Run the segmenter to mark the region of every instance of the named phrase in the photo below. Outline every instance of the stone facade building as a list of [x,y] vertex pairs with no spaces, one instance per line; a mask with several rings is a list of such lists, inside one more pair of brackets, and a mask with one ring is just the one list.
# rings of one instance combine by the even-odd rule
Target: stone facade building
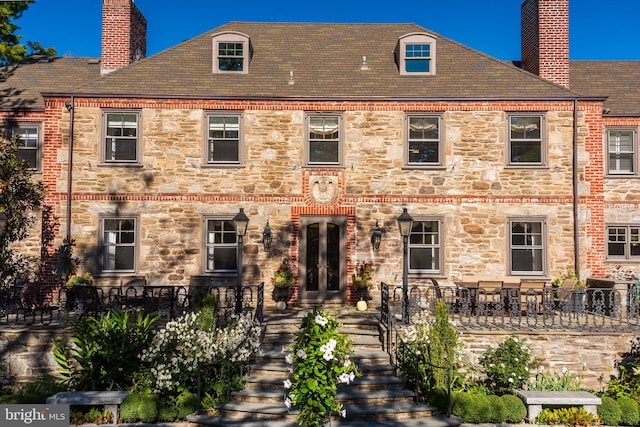
[[[568,48],[569,0],[525,0],[522,6],[522,63],[504,63],[414,24],[229,23],[145,59],[145,19],[130,0],[103,0],[103,58],[37,59],[13,68],[0,85],[9,95],[0,105],[0,117],[8,133],[23,137],[25,157],[33,162],[34,175],[47,185],[46,203],[59,220],[56,240],[43,251],[51,255],[65,236],[75,239],[83,270],[91,271],[99,284],[119,284],[134,276],[144,276],[150,284],[183,285],[196,282],[236,282],[238,240],[232,220],[241,208],[249,218],[247,234],[242,238],[242,276],[246,284],[265,282],[269,296],[271,276],[285,258],[297,279],[293,300],[302,303],[353,303],[356,297],[351,280],[357,261],[373,262],[374,282],[401,283],[404,248],[396,220],[405,207],[415,222],[408,243],[410,284],[436,278],[442,286],[468,276],[546,281],[573,269],[582,277],[603,277],[622,264],[631,269],[640,267],[640,232],[637,135],[640,124],[639,61],[570,61]],[[31,242],[22,242],[26,250],[36,250],[40,238],[35,230]],[[274,238],[268,251],[262,241],[267,224]],[[380,247],[374,248],[371,237],[377,226],[381,232]],[[112,30],[125,22],[132,31]]]

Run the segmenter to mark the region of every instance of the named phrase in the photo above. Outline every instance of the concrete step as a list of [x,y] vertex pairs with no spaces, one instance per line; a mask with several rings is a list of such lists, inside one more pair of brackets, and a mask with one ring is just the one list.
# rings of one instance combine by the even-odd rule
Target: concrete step
[[[340,389],[336,396],[336,400],[342,403],[347,407],[353,406],[374,405],[382,405],[412,403],[414,400],[414,393],[410,391],[400,388],[371,390],[360,390],[350,384],[349,388]],[[264,388],[258,389],[246,388],[238,392],[233,393],[234,400],[245,403],[282,404],[285,398],[286,391],[281,383],[268,389]],[[356,379],[355,384],[359,381]]]

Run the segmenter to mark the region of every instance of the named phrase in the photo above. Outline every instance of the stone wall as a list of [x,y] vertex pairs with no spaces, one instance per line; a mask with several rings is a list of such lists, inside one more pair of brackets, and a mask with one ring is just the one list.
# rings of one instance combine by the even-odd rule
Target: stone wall
[[[559,372],[565,366],[571,374],[583,374],[582,385],[591,390],[602,390],[609,378],[617,373],[615,363],[621,359],[622,354],[630,350],[630,340],[638,334],[626,333],[603,333],[542,331],[538,332],[520,331],[507,332],[503,331],[474,331],[463,331],[461,336],[465,350],[473,363],[477,363],[478,359],[487,348],[496,346],[513,332],[531,347],[533,358],[539,359],[542,366]],[[14,328],[4,327],[0,333],[0,351],[2,363],[9,367],[8,372],[21,382],[28,381],[45,373],[56,374],[57,366],[51,354],[51,339],[64,340],[68,335],[68,330],[56,330],[52,328]]]

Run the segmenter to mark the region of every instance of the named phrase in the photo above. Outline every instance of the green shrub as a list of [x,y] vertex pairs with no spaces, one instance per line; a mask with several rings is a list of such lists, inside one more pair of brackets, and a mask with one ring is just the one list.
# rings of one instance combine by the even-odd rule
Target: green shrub
[[119,414],[121,422],[128,423],[133,423],[139,420],[138,408],[143,397],[142,393],[132,392],[124,399],[121,405]]
[[446,390],[439,388],[433,388],[429,393],[427,397],[427,402],[431,405],[437,408],[438,413],[446,413],[448,409],[449,402]]
[[499,396],[495,395],[488,395],[487,398],[491,411],[490,417],[489,421],[495,423],[502,423],[506,421],[506,408],[502,400]]
[[162,398],[158,409],[158,421],[163,422],[170,422],[178,420],[178,411],[175,404],[175,400],[170,399]]
[[612,398],[607,396],[601,396],[602,403],[598,407],[597,412],[599,417],[603,424],[611,426],[615,426],[619,425],[622,419],[622,412],[620,407],[616,401]]
[[151,394],[143,395],[143,396],[139,403],[138,412],[139,420],[144,423],[151,423],[155,422],[158,417],[158,412],[159,400],[157,395]]
[[183,391],[176,399],[177,419],[182,419],[186,418],[186,416],[195,412],[199,409],[199,404],[197,395],[188,391]]
[[65,391],[66,389],[63,385],[58,382],[56,378],[50,375],[45,375],[32,382],[13,386],[10,393],[1,397],[0,403],[7,404],[43,404],[46,402],[46,398],[61,391]]
[[490,421],[491,413],[491,409],[489,401],[485,395],[462,392],[459,392],[454,395],[453,406],[453,414],[461,418],[466,423],[485,423]]
[[638,403],[632,398],[622,396],[617,401],[622,413],[621,418],[621,424],[628,426],[633,426],[637,425],[640,421],[640,412]]
[[526,406],[522,400],[517,396],[512,394],[507,394],[500,397],[503,403],[506,410],[505,416],[506,420],[505,421],[509,423],[518,423],[522,422],[525,418],[527,414]]
[[63,383],[71,390],[121,390],[131,388],[135,374],[140,371],[142,364],[138,356],[149,344],[153,337],[152,333],[153,327],[159,318],[145,315],[141,312],[136,313],[115,309],[108,312],[100,319],[92,317],[82,319],[74,324],[72,330],[71,345],[53,341],[53,356],[58,364]]

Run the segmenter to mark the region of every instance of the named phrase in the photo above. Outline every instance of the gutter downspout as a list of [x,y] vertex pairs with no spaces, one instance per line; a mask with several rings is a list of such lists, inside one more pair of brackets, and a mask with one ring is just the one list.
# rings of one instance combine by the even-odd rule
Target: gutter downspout
[[71,219],[72,185],[73,152],[74,126],[74,96],[70,96],[70,103],[65,103],[65,106],[70,114],[69,140],[68,155],[68,166],[67,201],[66,210],[67,208],[66,217],[66,237],[69,242],[71,238]]
[[578,187],[579,183],[578,176],[578,100],[574,98],[573,105],[573,143],[572,164],[573,208],[574,257],[574,270],[579,280],[580,278],[580,246],[579,225],[578,221],[579,217],[579,191]]

